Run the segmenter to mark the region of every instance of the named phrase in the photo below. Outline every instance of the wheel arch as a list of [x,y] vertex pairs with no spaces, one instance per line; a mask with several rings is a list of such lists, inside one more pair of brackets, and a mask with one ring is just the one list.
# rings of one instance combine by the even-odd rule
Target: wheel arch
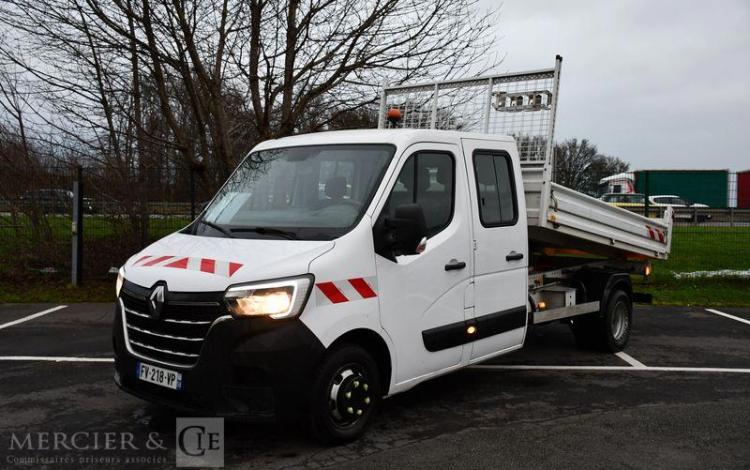
[[339,345],[346,343],[358,345],[372,355],[375,361],[378,366],[384,395],[388,394],[391,385],[392,367],[392,360],[390,350],[386,342],[381,335],[371,329],[359,328],[345,333],[330,344],[329,350],[334,348]]
[[[632,283],[629,274],[625,273],[612,273],[609,277],[602,293],[601,301],[604,305],[609,301],[611,294],[617,290],[621,290],[625,291],[632,302]],[[601,308],[605,308],[603,304]]]
[[597,300],[601,302],[601,309],[604,309],[608,300],[613,292],[619,289],[624,290],[632,299],[632,285],[629,273],[608,270],[592,269],[586,269],[578,273],[576,280],[582,284],[585,298],[583,301],[593,301]]

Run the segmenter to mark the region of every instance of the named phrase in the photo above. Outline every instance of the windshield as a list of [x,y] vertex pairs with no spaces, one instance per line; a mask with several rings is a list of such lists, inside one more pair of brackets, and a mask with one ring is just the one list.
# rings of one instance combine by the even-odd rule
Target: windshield
[[345,234],[358,222],[370,201],[395,151],[395,146],[383,144],[356,144],[295,147],[254,152],[245,159],[216,196],[194,228],[196,234],[218,236],[234,236],[246,238],[280,238],[318,240],[329,240]]
[[689,205],[686,201],[678,197],[674,196],[664,196],[662,197],[658,197],[654,198],[657,203],[672,205]]
[[628,202],[641,204],[645,202],[645,197],[642,195],[632,195],[631,194],[630,199]]

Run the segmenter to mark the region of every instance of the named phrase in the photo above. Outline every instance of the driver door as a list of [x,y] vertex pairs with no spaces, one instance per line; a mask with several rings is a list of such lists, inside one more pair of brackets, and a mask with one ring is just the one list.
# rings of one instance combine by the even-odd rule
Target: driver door
[[471,254],[471,227],[469,201],[466,185],[467,178],[459,147],[445,144],[420,144],[408,148],[401,157],[395,177],[389,183],[388,198],[380,203],[379,217],[393,216],[396,207],[401,204],[419,204],[424,213],[429,235],[424,252],[416,255],[398,256],[395,262],[375,253],[382,326],[396,347],[397,360],[394,365],[397,384],[401,384],[461,365],[465,346],[444,343],[445,332],[458,328],[462,333],[467,316],[465,299],[469,294],[473,261]]

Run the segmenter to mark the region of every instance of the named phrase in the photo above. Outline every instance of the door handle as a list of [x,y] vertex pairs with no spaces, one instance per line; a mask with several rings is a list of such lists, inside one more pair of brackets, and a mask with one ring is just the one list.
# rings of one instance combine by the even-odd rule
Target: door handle
[[523,259],[524,256],[523,253],[518,253],[514,251],[512,251],[507,255],[506,256],[506,261],[514,261]]
[[445,271],[458,270],[464,269],[466,267],[466,263],[462,261],[460,261],[460,262],[455,259],[451,259],[448,264],[445,265]]

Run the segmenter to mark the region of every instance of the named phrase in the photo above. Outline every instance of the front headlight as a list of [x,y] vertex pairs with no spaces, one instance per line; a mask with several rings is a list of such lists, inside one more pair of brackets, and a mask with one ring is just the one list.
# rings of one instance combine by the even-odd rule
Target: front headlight
[[122,267],[118,270],[118,274],[117,276],[115,290],[116,288],[116,297],[119,298],[119,295],[124,282],[124,271]]
[[305,304],[313,282],[312,274],[298,277],[259,283],[255,283],[230,287],[225,294],[225,300],[231,313],[237,317],[258,316],[269,316],[274,319],[290,318],[299,315]]

